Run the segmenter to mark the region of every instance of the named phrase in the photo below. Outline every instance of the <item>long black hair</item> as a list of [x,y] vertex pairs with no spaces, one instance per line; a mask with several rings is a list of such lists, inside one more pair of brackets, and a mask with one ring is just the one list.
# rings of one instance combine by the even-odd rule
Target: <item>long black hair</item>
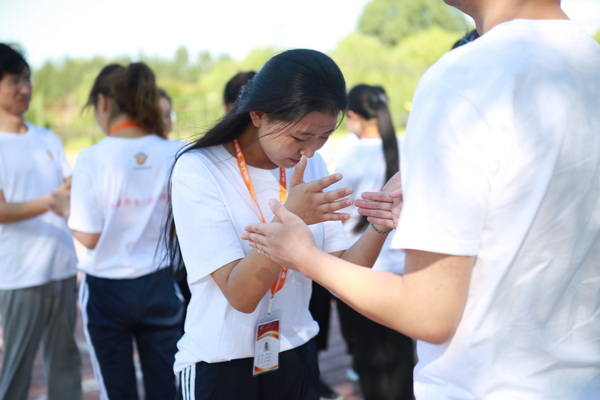
[[[330,57],[318,51],[305,49],[295,49],[286,51],[272,57],[262,68],[243,88],[232,110],[223,117],[199,139],[187,146],[178,154],[178,158],[187,152],[196,149],[228,143],[242,134],[251,122],[249,112],[254,111],[264,112],[270,120],[291,123],[297,122],[309,113],[317,111],[338,114],[345,109],[347,104],[345,80],[340,69]],[[176,233],[176,229],[170,203],[164,230],[164,242],[166,246],[168,260],[178,276],[182,275],[184,265]]]
[[[387,96],[383,87],[360,84],[353,87],[348,94],[348,110],[352,111],[367,120],[376,118],[377,122],[378,130],[382,140],[382,149],[386,166],[384,182],[387,182],[399,169],[399,150],[396,135],[388,105]],[[363,215],[353,229],[354,233],[359,233],[363,231],[368,223],[367,219]]]

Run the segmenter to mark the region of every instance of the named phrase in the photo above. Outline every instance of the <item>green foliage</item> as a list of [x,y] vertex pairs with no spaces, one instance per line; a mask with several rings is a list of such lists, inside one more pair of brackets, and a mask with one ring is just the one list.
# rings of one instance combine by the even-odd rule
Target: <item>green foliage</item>
[[364,34],[374,36],[387,45],[395,45],[406,38],[419,32],[435,26],[454,32],[465,32],[468,28],[467,23],[461,13],[455,9],[446,5],[441,0],[372,0],[365,8],[359,22],[359,31]]
[[[206,52],[191,55],[185,47],[179,47],[170,58],[141,55],[137,58],[123,57],[109,59],[98,57],[88,59],[66,58],[57,62],[47,62],[34,72],[34,95],[27,117],[33,123],[51,128],[61,135],[68,150],[76,150],[97,142],[103,136],[96,124],[90,109],[82,110],[94,79],[102,67],[113,62],[126,64],[139,59],[147,63],[154,70],[159,85],[171,95],[176,118],[172,137],[191,139],[201,134],[223,115],[222,93],[225,82],[234,74],[243,70],[257,70],[279,50],[271,47],[254,49],[242,60],[235,60],[227,56],[215,57]],[[331,55],[343,71],[349,88],[360,82],[384,86],[390,99],[390,106],[396,127],[400,131],[406,122],[411,100],[418,80],[428,67],[444,54],[467,28],[462,16],[454,14],[438,0],[373,0],[365,9],[360,30],[345,37]],[[387,26],[381,15],[391,15],[412,16],[396,19]],[[382,31],[365,30],[364,26],[375,26],[378,20],[382,26]]]
[[400,129],[406,122],[411,100],[418,81],[427,68],[448,51],[459,35],[442,29],[438,27],[434,27],[407,38],[394,46],[385,45],[374,37],[358,33],[350,34],[340,42],[337,49],[331,55],[341,68],[346,78],[348,88],[360,83],[364,83],[383,86],[387,91],[395,125]]
[[[222,89],[226,81],[238,71],[251,69],[258,70],[262,64],[278,51],[273,48],[262,48],[253,50],[244,60],[237,61],[227,57],[214,58],[207,52],[198,53],[195,58],[191,57],[185,47],[179,47],[171,59],[141,55],[140,59],[150,66],[157,77],[158,85],[164,88],[172,97],[176,120],[173,136],[190,139],[202,133],[223,114]],[[101,68],[110,63],[127,64],[135,60],[128,57],[113,59],[97,57],[90,59],[76,59],[66,58],[59,62],[48,61],[34,72],[34,95],[26,118],[34,123],[53,129],[62,136],[68,148],[73,149],[85,147],[98,141],[103,135],[94,123],[92,111],[83,109],[94,80]]]
[[600,43],[600,30],[598,30],[595,35],[594,37],[597,42]]

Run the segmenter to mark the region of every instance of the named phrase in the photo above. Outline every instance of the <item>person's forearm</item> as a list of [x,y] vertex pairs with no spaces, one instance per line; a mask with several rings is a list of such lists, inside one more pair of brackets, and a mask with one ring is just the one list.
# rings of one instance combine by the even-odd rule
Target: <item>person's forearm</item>
[[372,267],[379,255],[383,244],[385,241],[389,233],[383,234],[376,232],[370,224],[361,236],[350,248],[343,252],[340,258],[355,264],[367,267]]
[[100,238],[100,234],[96,233],[92,233],[82,232],[75,230],[71,230],[73,237],[81,244],[86,248],[90,250],[95,249],[98,243]]
[[261,300],[274,283],[278,276],[281,268],[270,260],[253,250],[244,258],[238,262],[231,270],[222,289],[230,304],[239,311],[246,313],[250,313],[254,311]]
[[426,269],[405,275],[398,275],[388,272],[374,270],[358,266],[323,252],[315,248],[305,260],[300,268],[306,276],[333,292],[336,296],[358,312],[375,321],[416,339],[437,343],[442,343],[451,337],[462,314],[463,300],[455,301],[451,294],[454,289],[446,286],[445,282],[433,282]]
[[12,203],[2,202],[0,204],[0,223],[7,223],[16,222],[32,218],[49,211],[49,204],[51,199],[51,195],[47,195],[27,202]]

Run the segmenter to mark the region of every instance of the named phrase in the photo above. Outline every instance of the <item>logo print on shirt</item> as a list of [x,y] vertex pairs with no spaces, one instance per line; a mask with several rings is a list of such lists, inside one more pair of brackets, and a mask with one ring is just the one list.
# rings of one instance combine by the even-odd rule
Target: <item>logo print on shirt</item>
[[53,160],[54,160],[54,157],[52,153],[48,150],[47,149],[47,154],[50,159]]
[[134,156],[136,163],[140,166],[144,164],[147,161],[148,157],[145,153],[141,152],[139,152],[134,155]]

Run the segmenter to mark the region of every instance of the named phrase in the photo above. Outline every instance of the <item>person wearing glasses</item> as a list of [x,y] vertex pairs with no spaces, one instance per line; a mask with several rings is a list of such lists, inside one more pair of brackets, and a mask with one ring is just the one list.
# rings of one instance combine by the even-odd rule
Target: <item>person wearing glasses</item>
[[59,137],[51,131],[34,125],[23,119],[32,96],[31,70],[23,56],[7,44],[0,43],[0,312],[3,336],[3,362],[0,371],[0,399],[27,400],[35,356],[42,342],[47,383],[47,396],[49,400],[79,400],[81,396],[81,360],[74,336],[76,317],[76,257],[72,239],[65,220],[65,199],[69,196],[71,174]]

